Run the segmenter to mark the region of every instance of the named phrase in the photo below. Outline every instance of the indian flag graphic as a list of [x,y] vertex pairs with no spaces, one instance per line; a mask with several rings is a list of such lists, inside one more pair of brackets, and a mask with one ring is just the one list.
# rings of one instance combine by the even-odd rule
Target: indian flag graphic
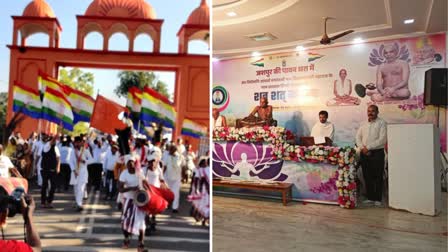
[[308,55],[308,62],[311,62],[321,58],[325,56],[317,53],[309,52]]
[[256,61],[252,62],[251,61],[251,65],[252,65],[260,67],[264,67],[264,58],[262,58]]

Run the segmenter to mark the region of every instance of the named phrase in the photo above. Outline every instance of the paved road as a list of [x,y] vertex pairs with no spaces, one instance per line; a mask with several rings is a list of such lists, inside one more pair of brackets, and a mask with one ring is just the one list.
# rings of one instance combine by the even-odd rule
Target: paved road
[[[113,202],[103,200],[99,192],[90,192],[85,209],[82,213],[77,213],[73,207],[74,201],[72,191],[68,193],[56,193],[53,209],[41,209],[37,206],[34,219],[45,251],[59,251],[63,252],[78,251],[98,252],[105,251],[136,251],[137,243],[137,237],[133,237],[130,248],[126,250],[121,249],[123,237],[120,226],[120,213]],[[202,225],[189,216],[190,204],[185,201],[187,189],[185,185],[182,189],[181,206],[178,214],[173,214],[168,210],[157,216],[158,223],[156,232],[145,238],[145,246],[151,251],[209,251],[209,228]],[[5,231],[5,239],[23,239],[23,221],[21,215],[8,220],[8,225]],[[30,190],[36,201],[36,203],[40,203],[40,192],[38,188]]]

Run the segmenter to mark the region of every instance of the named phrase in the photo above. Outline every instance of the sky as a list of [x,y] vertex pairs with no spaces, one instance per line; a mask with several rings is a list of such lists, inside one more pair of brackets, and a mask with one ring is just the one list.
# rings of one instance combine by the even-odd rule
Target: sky
[[[163,19],[162,31],[161,52],[174,53],[178,52],[178,38],[176,35],[181,26],[186,22],[191,12],[200,5],[201,0],[146,0],[154,9],[156,13],[157,19]],[[11,16],[20,16],[25,8],[32,0],[18,0],[10,1],[2,0],[2,6],[0,12],[0,92],[6,92],[8,88],[9,78],[9,60],[10,54],[9,50],[6,46],[12,44],[12,37],[13,21]],[[83,15],[90,4],[94,0],[45,0],[51,6],[63,29],[61,35],[60,48],[75,48],[76,44],[77,24],[76,15]],[[115,87],[120,83],[117,77],[119,71],[115,70],[93,69],[81,69],[95,74],[95,85],[94,89],[103,95],[124,105],[127,99],[123,98],[118,98],[113,92],[114,88],[110,88],[111,85]],[[128,41],[124,34],[116,34],[109,40],[109,46],[110,50],[118,50],[127,51],[128,45]],[[48,36],[44,34],[33,34],[27,41],[27,45],[40,46],[48,47]],[[102,48],[102,39],[99,34],[91,33],[86,37],[85,44],[85,48]],[[191,41],[189,48],[189,52],[199,54],[208,54],[209,52],[207,44],[201,41]],[[168,84],[169,89],[173,94],[174,90],[175,73],[167,72],[156,72],[160,79]],[[148,50],[147,47],[152,48],[152,42],[147,35],[137,37],[135,44],[135,50]]]

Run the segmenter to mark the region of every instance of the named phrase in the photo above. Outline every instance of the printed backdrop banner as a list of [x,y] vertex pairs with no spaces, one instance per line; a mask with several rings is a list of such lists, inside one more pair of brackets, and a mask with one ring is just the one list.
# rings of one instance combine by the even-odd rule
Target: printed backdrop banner
[[[297,200],[308,201],[317,201],[336,204],[338,199],[338,191],[336,186],[337,176],[337,166],[323,163],[315,164],[304,162],[286,161],[273,159],[271,152],[272,148],[270,144],[234,142],[215,142],[212,155],[213,159],[212,171],[215,178],[228,178],[236,180],[254,181],[261,182],[287,182],[293,184],[292,197]],[[238,190],[237,193],[244,193],[245,190]],[[278,197],[278,193],[271,195]],[[263,192],[264,196],[269,193]]]
[[[278,125],[289,129],[298,136],[309,136],[312,127],[318,120],[318,114],[321,109],[329,112],[329,120],[335,124],[335,143],[339,145],[353,145],[356,132],[361,122],[367,119],[367,105],[374,104],[379,106],[380,116],[390,124],[399,123],[436,123],[436,109],[432,106],[423,106],[424,80],[424,72],[431,68],[446,68],[446,33],[428,36],[381,41],[297,52],[267,55],[255,58],[246,58],[214,62],[214,84],[212,99],[214,108],[218,108],[227,119],[229,126],[234,126],[237,119],[246,117],[259,102],[261,97],[266,96],[273,107],[273,117],[278,121]],[[446,111],[441,110],[440,129],[446,129]],[[446,152],[446,130],[440,130],[442,147]]]

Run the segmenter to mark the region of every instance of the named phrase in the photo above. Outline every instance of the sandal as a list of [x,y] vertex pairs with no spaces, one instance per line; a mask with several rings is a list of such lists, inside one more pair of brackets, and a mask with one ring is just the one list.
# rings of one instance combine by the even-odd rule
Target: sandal
[[145,244],[139,244],[137,248],[137,250],[138,252],[142,252],[146,251],[144,245]]
[[122,247],[122,249],[128,249],[129,248],[130,240],[128,239],[124,239]]

